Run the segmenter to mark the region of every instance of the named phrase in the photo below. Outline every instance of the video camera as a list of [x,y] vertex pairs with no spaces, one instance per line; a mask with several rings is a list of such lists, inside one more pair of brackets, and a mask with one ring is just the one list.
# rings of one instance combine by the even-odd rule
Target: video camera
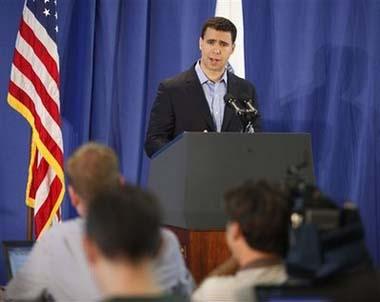
[[284,184],[289,192],[289,202],[291,210],[291,224],[289,238],[289,248],[286,260],[289,277],[313,280],[321,279],[352,270],[360,266],[372,267],[372,263],[364,242],[364,230],[361,221],[359,211],[353,203],[344,203],[343,209],[339,207],[326,196],[314,185],[305,182],[302,171],[308,164],[305,162],[297,166],[293,166],[288,169]]

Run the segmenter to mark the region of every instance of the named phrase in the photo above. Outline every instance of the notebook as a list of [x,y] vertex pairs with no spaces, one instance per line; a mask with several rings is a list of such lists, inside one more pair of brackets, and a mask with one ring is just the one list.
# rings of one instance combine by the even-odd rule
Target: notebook
[[25,262],[33,246],[34,241],[3,241],[3,247],[6,267],[8,274],[9,281]]

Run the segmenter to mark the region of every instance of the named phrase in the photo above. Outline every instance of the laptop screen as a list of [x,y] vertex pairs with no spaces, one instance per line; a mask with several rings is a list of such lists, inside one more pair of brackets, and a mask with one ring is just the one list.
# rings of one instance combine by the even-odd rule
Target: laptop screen
[[332,300],[326,292],[318,290],[319,289],[306,286],[283,286],[259,286],[255,287],[256,299],[259,302],[327,302]]
[[14,276],[16,272],[20,269],[25,262],[33,246],[33,241],[3,241],[3,246],[6,265],[9,280]]

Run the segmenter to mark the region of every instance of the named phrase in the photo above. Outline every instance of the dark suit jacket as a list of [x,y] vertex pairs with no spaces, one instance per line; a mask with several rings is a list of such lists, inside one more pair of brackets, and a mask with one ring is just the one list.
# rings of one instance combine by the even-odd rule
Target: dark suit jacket
[[[205,96],[205,95],[193,65],[191,69],[160,83],[155,102],[152,107],[145,144],[145,150],[148,156],[150,157],[163,146],[185,131],[217,131]],[[250,96],[254,103],[254,107],[257,108],[255,88],[251,83],[228,72],[227,88],[227,92],[238,98],[241,96]],[[242,127],[239,119],[231,108],[226,104],[223,118],[222,131],[233,132],[240,132]],[[254,127],[257,132],[259,129],[259,120],[256,119]]]

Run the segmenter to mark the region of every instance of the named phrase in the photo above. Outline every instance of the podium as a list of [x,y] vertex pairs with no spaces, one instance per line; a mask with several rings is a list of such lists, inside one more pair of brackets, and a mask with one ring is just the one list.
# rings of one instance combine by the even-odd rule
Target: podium
[[310,135],[305,133],[260,133],[252,134],[225,132],[220,133],[185,132],[156,153],[151,161],[148,183],[148,188],[159,197],[163,208],[164,218],[164,224],[174,231],[179,238],[184,257],[196,281],[200,281],[212,269],[229,257],[229,253],[224,240],[224,230],[226,222],[226,218],[223,207],[223,193],[228,189],[249,179],[254,180],[263,179],[280,182],[285,179],[288,168],[306,162],[306,167],[303,172],[306,181],[314,183],[313,163],[311,148]]

